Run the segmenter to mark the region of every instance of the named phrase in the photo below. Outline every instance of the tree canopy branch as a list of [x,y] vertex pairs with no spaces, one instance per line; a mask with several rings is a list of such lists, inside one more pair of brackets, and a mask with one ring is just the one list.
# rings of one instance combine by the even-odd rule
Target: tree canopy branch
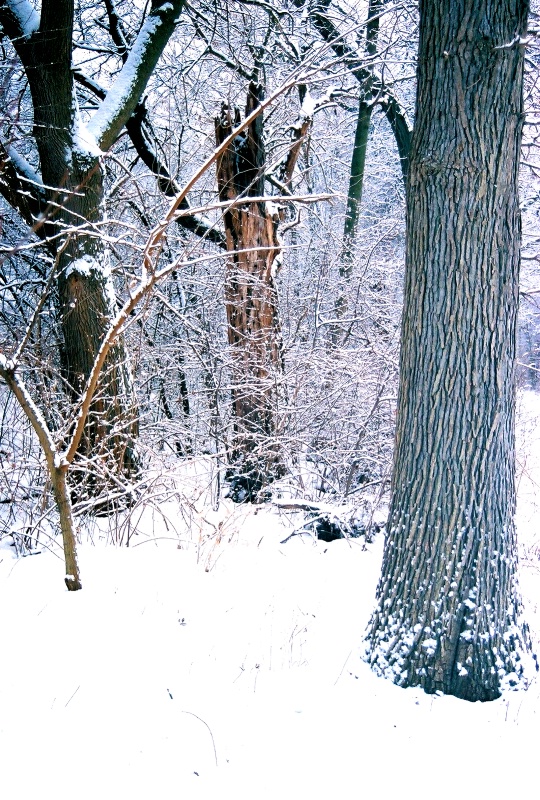
[[135,109],[145,89],[149,79],[177,23],[184,4],[184,0],[174,0],[164,3],[159,0],[152,0],[151,10],[133,44],[123,67],[101,105],[88,124],[88,130],[95,138],[100,148],[106,150],[110,148]]
[[[408,172],[412,131],[404,111],[397,98],[381,77],[365,66],[363,61],[358,55],[353,48],[349,46],[327,13],[332,0],[322,0],[310,7],[309,13],[314,25],[322,37],[331,47],[334,52],[343,62],[361,86],[361,92],[365,101],[372,100],[377,103],[385,114],[392,129],[398,149],[403,178],[406,183]],[[302,7],[305,0],[294,0],[296,6]],[[373,26],[369,27],[370,20],[368,20],[368,32],[372,30]]]

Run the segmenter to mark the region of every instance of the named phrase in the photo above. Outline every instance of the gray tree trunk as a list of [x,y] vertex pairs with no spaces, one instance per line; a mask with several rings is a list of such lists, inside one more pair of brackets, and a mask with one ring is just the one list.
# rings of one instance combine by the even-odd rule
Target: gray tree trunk
[[396,443],[391,502],[377,607],[369,627],[367,657],[375,670],[403,686],[421,685],[427,692],[441,691],[470,701],[495,699],[505,685],[519,683],[530,644],[527,627],[522,620],[516,576],[514,415],[520,226],[518,178],[522,120],[523,51],[518,39],[526,33],[528,0],[421,0],[417,103],[407,194],[407,253]]

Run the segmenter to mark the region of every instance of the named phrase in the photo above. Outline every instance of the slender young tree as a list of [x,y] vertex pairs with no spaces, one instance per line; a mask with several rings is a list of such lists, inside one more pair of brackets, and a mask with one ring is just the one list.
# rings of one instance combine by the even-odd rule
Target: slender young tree
[[[366,168],[366,157],[373,112],[377,107],[384,113],[392,131],[399,157],[403,181],[406,186],[408,172],[411,141],[411,128],[405,111],[395,91],[384,78],[384,71],[379,68],[376,61],[380,19],[384,9],[384,0],[369,0],[365,28],[365,52],[358,51],[351,47],[334,21],[332,0],[314,0],[308,7],[309,17],[319,34],[348,69],[359,85],[359,103],[350,169],[342,244],[339,260],[339,274],[346,284],[353,276],[355,259],[354,244],[358,229]],[[337,319],[346,316],[348,304],[346,292],[342,286],[336,299],[335,312]],[[340,338],[340,326],[336,325],[331,328],[331,339],[335,342]],[[296,7],[303,7],[306,0],[293,0]]]
[[[353,267],[353,255],[354,241],[357,232],[363,189],[367,148],[372,115],[375,105],[373,95],[373,84],[376,80],[371,67],[372,78],[367,77],[361,87],[358,114],[351,162],[346,213],[344,227],[342,249],[340,260],[340,275],[350,279]],[[379,27],[379,17],[383,4],[383,0],[370,0],[368,8],[368,18],[366,24],[366,54],[369,58],[373,58],[377,51],[377,42]],[[403,175],[405,181],[406,177],[406,166]]]
[[519,683],[530,649],[528,630],[522,619],[516,576],[514,416],[520,234],[518,171],[523,113],[523,47],[528,15],[528,0],[421,0],[416,116],[407,189],[407,248],[396,443],[391,502],[377,605],[369,627],[367,657],[375,670],[403,686],[421,685],[427,692],[439,691],[472,701],[496,699],[504,686]]
[[[356,159],[354,155],[351,167],[351,183],[348,198],[348,216],[354,221],[356,209],[361,199],[366,148],[372,111],[374,106],[379,106],[387,118],[394,136],[399,155],[403,179],[406,183],[408,171],[411,140],[411,131],[406,114],[393,90],[376,71],[372,63],[366,63],[367,59],[372,59],[376,52],[379,27],[379,17],[383,10],[384,0],[369,0],[366,27],[366,55],[360,54],[350,47],[333,21],[331,10],[332,0],[316,0],[309,4],[309,16],[320,35],[331,47],[335,54],[342,60],[358,83],[360,88],[360,102],[355,141]],[[301,7],[305,6],[305,0],[294,0],[294,6]]]

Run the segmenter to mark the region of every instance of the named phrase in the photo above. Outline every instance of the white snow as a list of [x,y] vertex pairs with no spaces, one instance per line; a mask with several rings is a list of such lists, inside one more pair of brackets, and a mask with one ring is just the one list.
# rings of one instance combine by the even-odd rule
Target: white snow
[[23,180],[35,186],[40,189],[43,188],[42,178],[33,169],[27,161],[10,145],[6,145],[6,150],[15,168]]
[[23,32],[25,38],[29,37],[38,30],[40,22],[40,16],[37,12],[33,4],[28,0],[7,0],[6,4],[10,9],[12,13],[16,18]]
[[68,278],[71,274],[76,273],[89,278],[92,272],[101,273],[100,264],[95,258],[89,255],[85,255],[78,258],[69,264],[65,271],[65,277]]
[[[59,543],[50,542],[39,556],[15,559],[6,539],[0,541],[0,643],[2,671],[0,686],[0,798],[50,800],[72,787],[81,800],[141,799],[250,800],[376,796],[379,800],[470,797],[529,798],[536,796],[540,686],[537,680],[525,691],[505,693],[500,700],[482,705],[399,687],[377,676],[359,659],[362,637],[372,608],[382,553],[382,535],[366,546],[361,539],[322,542],[298,535],[281,544],[297,523],[293,513],[273,507],[235,507],[227,501],[215,513],[194,490],[191,504],[162,503],[131,518],[131,547],[107,545],[103,519],[87,530],[80,551],[83,591],[67,592]],[[533,394],[521,401],[524,414],[518,464],[520,499],[518,510],[522,580],[528,621],[538,644],[540,586],[538,520],[540,496],[540,402]],[[199,483],[187,474],[182,489],[187,493]],[[459,777],[459,787],[444,765],[449,764]]]
[[266,204],[267,211],[270,217],[275,221],[279,221],[280,205],[274,201],[268,200]]
[[308,90],[306,92],[302,105],[300,115],[304,118],[309,118],[313,116],[316,106],[316,102]]
[[81,156],[85,157],[98,158],[104,154],[98,146],[98,145],[95,137],[83,123],[77,110],[74,121],[72,136],[72,145],[75,152]]
[[2,353],[0,351],[0,368],[5,371],[7,371],[12,370],[14,366],[13,362],[9,359]]

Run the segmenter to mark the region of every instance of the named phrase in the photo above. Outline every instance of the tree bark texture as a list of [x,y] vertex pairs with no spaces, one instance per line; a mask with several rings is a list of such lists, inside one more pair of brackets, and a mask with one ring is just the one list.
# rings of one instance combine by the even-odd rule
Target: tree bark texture
[[[98,158],[73,148],[73,118],[67,130],[66,154],[71,154],[71,160],[64,158],[64,164],[56,164],[49,136],[38,140],[43,179],[46,185],[66,189],[66,193],[56,192],[60,206],[54,218],[54,232],[68,230],[69,242],[60,257],[58,287],[63,343],[62,357],[65,376],[75,402],[81,396],[103,337],[116,312],[116,297],[106,249],[95,225],[102,221],[102,172]],[[129,477],[135,473],[137,465],[134,443],[138,433],[138,418],[137,405],[124,342],[121,338],[110,351],[88,418],[88,422],[80,448],[81,455],[99,459],[104,469]],[[100,493],[108,481],[96,473],[86,476],[82,465],[84,484],[91,494]],[[42,87],[48,84],[43,77],[33,89],[34,109],[43,110]],[[73,88],[70,82],[62,100],[71,110]]]
[[[81,396],[103,338],[116,313],[116,299],[107,251],[100,237],[91,230],[93,225],[101,221],[102,179],[100,164],[97,160],[74,154],[69,180],[74,193],[65,198],[58,222],[66,226],[75,225],[77,220],[86,220],[82,227],[75,231],[61,257],[58,283],[63,341],[63,361],[64,371],[75,403]],[[107,471],[128,477],[133,476],[138,469],[135,444],[138,433],[138,409],[124,340],[120,336],[108,355],[89,414],[84,436],[79,449],[81,454],[99,461],[104,469],[100,474],[85,475],[85,467],[82,461],[80,476],[90,494],[99,494],[108,482],[106,476]]]
[[[233,460],[264,473],[267,479],[280,472],[276,433],[276,418],[278,402],[278,387],[282,366],[276,290],[274,279],[274,266],[280,250],[277,234],[278,214],[266,202],[242,203],[241,197],[259,197],[264,195],[264,169],[263,118],[261,114],[242,135],[237,137],[220,159],[217,170],[219,192],[221,201],[239,200],[225,215],[226,242],[229,253],[225,292],[229,344],[232,354],[233,404],[235,423],[235,440],[233,448]],[[223,104],[220,116],[216,120],[216,141],[219,146],[240,121],[240,111]],[[262,97],[262,87],[252,82],[249,88],[246,109],[246,116],[257,107]]]
[[439,691],[472,701],[496,699],[504,686],[520,683],[531,642],[522,617],[516,577],[514,412],[520,233],[518,177],[522,121],[523,50],[518,39],[526,33],[528,0],[422,0],[420,4],[420,35],[416,116],[407,192],[407,247],[396,445],[390,510],[376,610],[369,627],[367,657],[375,670],[403,686],[419,685],[429,692]]
[[[358,114],[351,162],[349,184],[340,266],[340,276],[350,280],[352,275],[354,254],[354,240],[356,236],[363,190],[367,147],[372,114],[374,107],[372,93],[373,76],[371,80],[367,79],[361,89]],[[379,26],[379,15],[382,9],[383,0],[370,0],[368,7],[368,18],[366,26],[366,53],[371,59],[376,55]],[[345,304],[345,297],[339,297],[336,306],[338,313]]]

